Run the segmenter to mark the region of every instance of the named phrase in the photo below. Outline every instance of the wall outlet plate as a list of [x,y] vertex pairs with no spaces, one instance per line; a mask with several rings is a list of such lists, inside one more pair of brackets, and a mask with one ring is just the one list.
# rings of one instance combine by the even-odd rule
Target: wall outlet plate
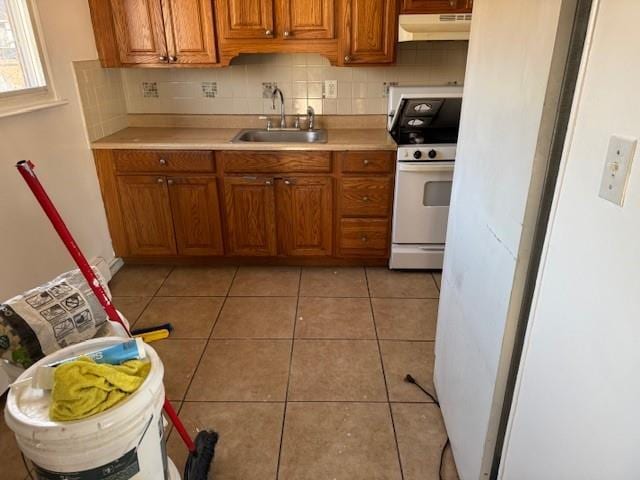
[[626,138],[615,135],[611,137],[608,148],[602,177],[599,195],[600,197],[622,207],[624,201],[624,197],[633,160],[637,143],[637,139]]
[[323,97],[327,99],[336,99],[337,97],[337,80],[325,80],[324,83],[324,88]]

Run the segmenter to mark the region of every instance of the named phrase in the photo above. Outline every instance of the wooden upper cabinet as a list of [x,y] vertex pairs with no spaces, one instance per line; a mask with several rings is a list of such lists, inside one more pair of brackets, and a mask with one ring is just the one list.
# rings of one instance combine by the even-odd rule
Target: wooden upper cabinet
[[228,255],[247,256],[273,256],[277,254],[277,245],[275,207],[274,180],[270,178],[258,177],[226,177],[224,181],[224,200],[225,206],[228,249]]
[[281,250],[285,255],[296,256],[332,256],[333,210],[332,206],[333,190],[332,185],[333,179],[328,176],[288,176],[283,179],[277,181],[276,194],[278,231],[281,244]]
[[169,196],[166,179],[160,176],[124,175],[117,178],[119,199],[127,241],[129,254],[133,256],[144,255],[176,255],[176,248]]
[[185,177],[168,177],[167,182],[169,189],[178,255],[199,255],[203,256],[222,255],[224,251],[223,245],[217,186],[215,177],[197,176],[189,176]]
[[395,59],[395,48],[397,40],[398,8],[398,0],[344,0],[341,42],[341,48],[342,58],[339,59],[343,65],[394,63]]
[[[111,6],[113,13],[113,22],[120,62],[127,64],[164,63],[168,60],[168,54],[163,22],[162,9],[159,0],[111,0]],[[108,33],[95,31],[96,35],[107,35]],[[98,0],[106,4],[108,0]]]
[[473,5],[473,0],[402,0],[401,11],[400,13],[407,14],[432,14],[455,13],[471,13]]
[[164,22],[170,63],[189,64],[204,64],[216,62],[213,13],[211,0],[163,0],[163,6]]
[[281,0],[281,12],[280,21],[282,24],[282,37],[286,39],[296,40],[297,39],[331,39],[335,38],[334,28],[335,20],[335,0]]
[[220,36],[226,39],[265,39],[273,38],[274,32],[274,0],[218,0],[216,3],[220,29]]

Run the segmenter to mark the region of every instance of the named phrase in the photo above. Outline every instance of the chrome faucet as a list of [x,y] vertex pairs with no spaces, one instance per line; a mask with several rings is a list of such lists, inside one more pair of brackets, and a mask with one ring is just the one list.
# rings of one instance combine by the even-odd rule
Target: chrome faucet
[[314,129],[315,119],[315,112],[312,106],[308,106],[307,108],[308,124],[308,130],[312,130]]
[[282,91],[276,86],[272,92],[272,107],[275,111],[276,101],[276,95],[279,94],[280,98],[281,112],[280,110],[280,128],[286,128],[285,109],[284,102],[284,97]]

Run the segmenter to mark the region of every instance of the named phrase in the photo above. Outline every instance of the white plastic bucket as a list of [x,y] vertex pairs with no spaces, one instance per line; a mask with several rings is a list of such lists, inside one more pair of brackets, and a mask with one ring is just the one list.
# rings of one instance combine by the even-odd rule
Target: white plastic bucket
[[[166,455],[162,409],[164,401],[163,365],[155,351],[145,344],[147,357],[151,363],[150,373],[138,390],[124,401],[106,411],[82,420],[66,422],[56,422],[49,419],[50,392],[31,388],[30,385],[11,389],[6,402],[5,417],[8,427],[14,432],[18,445],[26,457],[35,465],[38,478],[44,480],[61,480],[69,478],[76,480],[121,480],[128,479],[179,480],[180,476]],[[38,365],[50,363],[126,341],[117,337],[106,337],[87,341],[58,351],[41,360],[22,374],[19,379],[31,377]]]

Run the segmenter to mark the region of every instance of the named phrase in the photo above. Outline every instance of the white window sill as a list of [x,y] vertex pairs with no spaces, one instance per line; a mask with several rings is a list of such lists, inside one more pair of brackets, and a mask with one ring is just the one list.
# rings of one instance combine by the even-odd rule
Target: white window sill
[[0,118],[3,118],[26,113],[63,106],[69,103],[67,99],[53,99],[44,101],[31,104],[26,104],[13,106],[5,109],[0,109]]

